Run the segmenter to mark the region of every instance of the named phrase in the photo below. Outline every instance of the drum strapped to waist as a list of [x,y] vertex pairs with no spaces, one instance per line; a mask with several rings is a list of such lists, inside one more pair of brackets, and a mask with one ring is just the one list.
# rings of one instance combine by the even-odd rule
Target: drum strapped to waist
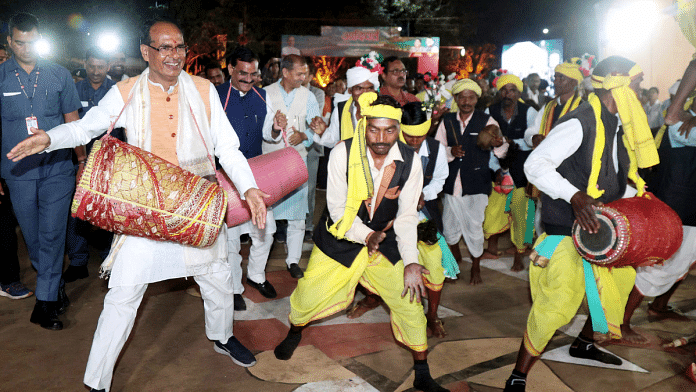
[[646,193],[641,197],[636,197],[620,199],[594,209],[600,224],[598,233],[591,234],[581,228],[577,221],[573,224],[572,237],[577,251],[584,259],[594,264],[606,267],[619,267],[630,266],[635,267],[648,266],[663,262],[671,257],[681,246],[683,234],[682,223],[677,213],[651,193]]
[[[264,199],[266,206],[271,206],[306,182],[308,178],[308,170],[298,151],[290,146],[276,151],[249,159],[248,161],[259,189],[271,196]],[[251,213],[247,204],[240,196],[224,170],[217,170],[216,175],[219,184],[226,191],[228,200],[226,222],[229,228],[251,220]]]

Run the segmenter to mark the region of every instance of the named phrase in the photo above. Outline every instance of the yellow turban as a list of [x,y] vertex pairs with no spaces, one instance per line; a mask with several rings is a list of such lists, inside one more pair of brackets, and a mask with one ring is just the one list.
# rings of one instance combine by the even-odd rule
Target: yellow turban
[[572,62],[565,62],[556,66],[554,70],[555,72],[576,80],[577,80],[579,85],[583,80],[583,74],[579,69],[579,65]]
[[[609,90],[616,104],[624,132],[624,140],[630,160],[630,164],[628,176],[636,184],[639,196],[644,192],[645,181],[638,175],[637,168],[646,168],[659,163],[659,156],[647,121],[647,117],[635,93],[629,86],[633,79],[630,75],[610,75],[603,77],[593,75],[593,87],[601,89]],[[596,188],[601,162],[601,157],[604,146],[604,129],[600,118],[601,114],[600,101],[595,94],[591,94],[589,101],[595,113],[597,128],[592,167],[587,192],[591,197],[598,198],[604,192]],[[635,67],[629,72],[636,76],[642,73],[639,67]]]
[[401,131],[406,134],[410,136],[417,137],[426,136],[431,126],[431,121],[430,119],[425,122],[421,124],[417,125],[409,125],[401,124]]
[[465,90],[470,90],[476,93],[479,98],[482,93],[481,87],[474,81],[470,79],[461,79],[456,82],[452,87],[452,94],[453,96]]
[[374,187],[367,155],[365,135],[367,118],[389,118],[400,122],[402,115],[402,110],[388,105],[381,105],[371,106],[378,96],[375,92],[366,92],[361,95],[358,100],[362,116],[358,123],[353,139],[348,159],[347,188],[347,197],[343,216],[328,229],[330,233],[339,239],[345,238],[345,234],[352,225],[363,201],[371,198],[374,192]]
[[678,9],[675,18],[679,25],[682,32],[689,42],[696,48],[696,1],[692,0],[677,0]]
[[523,92],[523,83],[520,78],[512,74],[504,74],[498,78],[495,87],[499,90],[506,85],[511,83],[516,86],[519,92]]

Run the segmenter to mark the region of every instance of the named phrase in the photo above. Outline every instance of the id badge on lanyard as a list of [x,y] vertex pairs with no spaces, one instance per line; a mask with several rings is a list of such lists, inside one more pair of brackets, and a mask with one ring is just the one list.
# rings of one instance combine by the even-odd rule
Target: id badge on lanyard
[[30,116],[30,117],[25,118],[28,135],[34,135],[34,132],[32,132],[31,128],[39,129],[38,125],[38,121],[36,117],[34,116]]

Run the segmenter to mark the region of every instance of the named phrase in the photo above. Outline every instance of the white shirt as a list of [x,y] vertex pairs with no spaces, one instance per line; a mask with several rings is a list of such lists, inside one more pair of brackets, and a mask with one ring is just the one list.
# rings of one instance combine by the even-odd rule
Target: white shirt
[[[425,200],[426,201],[434,200],[442,190],[445,182],[449,174],[449,169],[447,161],[447,157],[445,148],[442,144],[438,142],[438,153],[432,178],[429,184],[423,188],[422,192]],[[430,153],[428,148],[428,144],[424,140],[418,152],[418,158],[423,157],[429,157]]]
[[[418,217],[417,208],[423,184],[423,174],[419,158],[414,154],[414,159],[410,174],[398,197],[398,210],[393,226],[396,236],[398,248],[405,266],[414,263],[418,263],[417,238],[417,231]],[[347,197],[347,157],[345,143],[339,143],[331,152],[328,165],[327,188],[327,207],[333,221],[337,222],[343,216]],[[377,192],[384,173],[384,169],[396,160],[404,161],[396,143],[390,150],[381,168],[377,169],[368,148],[367,154],[374,185],[374,193],[369,214],[373,216],[376,205]],[[366,238],[373,230],[364,224],[360,218],[356,217],[352,225],[345,235],[347,239],[362,244],[366,244]],[[350,148],[357,148],[353,144]]]
[[[546,104],[537,112],[531,125],[525,132],[524,137],[524,141],[526,145],[527,149],[531,149],[533,146],[532,140],[533,136],[539,134],[540,131],[544,113],[547,105],[551,104],[552,101]],[[560,98],[556,98],[555,100],[559,106],[560,104]],[[530,124],[529,120],[527,124]]]
[[[173,242],[156,241],[140,237],[126,236],[124,241],[113,246],[111,251],[115,258],[109,282],[109,287],[134,285],[149,283],[192,275],[187,268],[186,260],[195,260],[212,255],[217,255],[207,269],[199,273],[211,273],[228,269],[226,242],[226,228],[224,224],[216,243],[206,248],[197,248]],[[242,197],[247,190],[257,186],[246,159],[239,150],[239,140],[222,108],[217,92],[211,84],[209,96],[211,114],[210,131],[215,154]],[[117,86],[113,86],[97,106],[93,107],[82,119],[61,125],[47,132],[51,139],[51,144],[47,151],[84,145],[105,131],[120,113],[125,103]],[[124,127],[126,123],[124,116],[121,116],[114,127]]]
[[[525,151],[529,151],[532,149],[530,143],[529,146],[526,142],[527,131],[525,131],[525,137],[518,139],[513,139],[513,141],[519,146],[520,150]],[[532,107],[529,107],[526,114],[526,123],[531,124],[535,122],[538,112]],[[486,108],[484,113],[490,114],[490,108]],[[508,125],[514,117],[511,117],[508,121]],[[539,128],[537,126],[537,133]],[[538,113],[543,113],[542,111]]]
[[[316,143],[329,148],[333,148],[340,140],[340,129],[341,125],[340,122],[339,106],[336,104],[332,112],[329,125],[325,131],[321,136],[314,134],[313,141]],[[356,118],[357,109],[354,102],[350,106],[349,110],[351,115],[353,127],[357,126],[357,116]]]
[[[524,171],[528,181],[532,183],[541,191],[553,199],[562,199],[569,203],[572,196],[580,190],[573,185],[556,170],[562,162],[578,150],[583,140],[583,133],[580,121],[574,118],[555,126],[545,139],[530,155],[525,162]],[[614,169],[618,172],[617,143],[619,138],[615,136],[612,148],[612,157]],[[617,133],[621,123],[620,119],[614,132]]]

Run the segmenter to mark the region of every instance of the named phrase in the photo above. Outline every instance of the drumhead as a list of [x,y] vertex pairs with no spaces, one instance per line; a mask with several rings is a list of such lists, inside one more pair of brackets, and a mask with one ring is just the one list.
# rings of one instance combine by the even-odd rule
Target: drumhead
[[597,233],[592,234],[582,229],[577,222],[573,225],[572,236],[576,249],[581,256],[588,261],[600,265],[607,266],[613,263],[625,252],[628,241],[628,222],[625,216],[618,211],[612,208],[604,206],[596,209],[596,215],[600,224],[600,228]]

